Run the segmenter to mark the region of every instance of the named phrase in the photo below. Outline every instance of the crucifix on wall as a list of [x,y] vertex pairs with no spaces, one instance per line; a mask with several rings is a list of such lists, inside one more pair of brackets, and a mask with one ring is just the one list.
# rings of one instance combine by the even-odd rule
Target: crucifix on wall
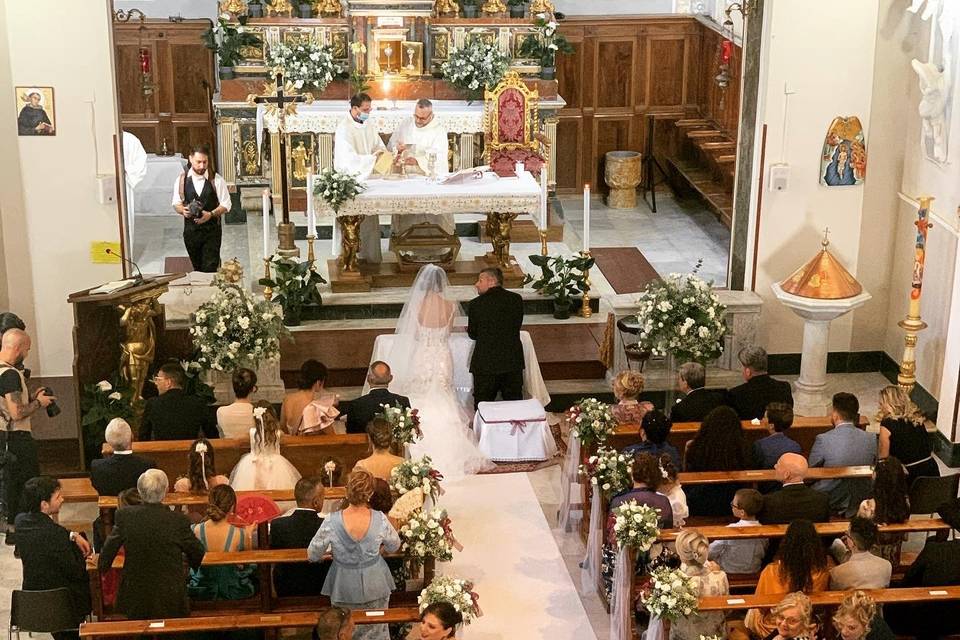
[[273,160],[280,163],[280,186],[282,221],[278,224],[279,254],[286,257],[299,256],[299,251],[294,242],[295,229],[289,218],[287,157],[286,138],[286,116],[296,114],[296,103],[312,104],[313,95],[309,93],[302,94],[286,93],[282,73],[277,73],[274,85],[266,84],[264,88],[265,95],[259,96],[251,94],[248,98],[248,105],[264,104],[268,114],[276,113],[278,120],[279,144],[279,159]]

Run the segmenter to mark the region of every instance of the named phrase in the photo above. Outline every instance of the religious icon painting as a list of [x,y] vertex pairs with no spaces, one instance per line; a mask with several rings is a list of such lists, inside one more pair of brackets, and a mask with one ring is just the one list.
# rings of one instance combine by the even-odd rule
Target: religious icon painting
[[53,87],[31,86],[15,87],[17,115],[18,136],[51,136],[56,134],[56,128]]
[[821,160],[820,183],[826,186],[850,186],[863,184],[866,174],[867,155],[863,128],[858,116],[835,117],[828,130],[825,140]]

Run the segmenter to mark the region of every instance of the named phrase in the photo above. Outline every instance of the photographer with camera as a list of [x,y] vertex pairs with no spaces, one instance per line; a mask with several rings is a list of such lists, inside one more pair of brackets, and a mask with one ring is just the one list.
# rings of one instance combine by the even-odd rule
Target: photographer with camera
[[[42,408],[52,417],[59,413],[55,398],[46,387],[40,388],[31,397],[21,365],[31,349],[31,339],[22,329],[14,328],[4,332],[0,341],[0,427],[2,442],[0,446],[0,470],[2,474],[7,519],[11,522],[19,512],[21,492],[26,481],[40,474],[36,444],[32,437],[31,416]],[[7,543],[13,543],[8,534]]]
[[220,219],[231,207],[231,198],[224,178],[212,170],[209,159],[210,153],[206,145],[197,145],[190,151],[189,166],[178,178],[174,186],[172,205],[177,213],[184,218],[183,238],[193,269],[202,272],[216,272],[220,263],[220,252],[222,237],[222,227]]

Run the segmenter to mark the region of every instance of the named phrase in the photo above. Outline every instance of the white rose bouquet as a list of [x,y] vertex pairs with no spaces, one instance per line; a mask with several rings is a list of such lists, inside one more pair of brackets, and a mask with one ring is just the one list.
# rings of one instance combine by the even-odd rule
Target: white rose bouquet
[[405,461],[399,464],[391,471],[390,486],[402,495],[417,488],[422,489],[424,497],[428,495],[435,501],[443,492],[440,483],[443,479],[443,475],[431,466],[433,462],[429,456],[423,456],[422,458]]
[[469,624],[473,619],[482,615],[478,602],[479,598],[478,594],[473,591],[473,583],[467,580],[459,579],[448,576],[436,576],[427,587],[423,589],[418,597],[419,610],[422,612],[428,605],[439,602],[449,602],[462,616],[465,624]]
[[452,560],[454,549],[461,551],[462,547],[453,536],[450,518],[445,510],[438,506],[427,512],[422,509],[414,511],[407,522],[400,528],[399,532],[402,542],[402,549],[407,558],[421,565],[426,557],[432,557],[439,562],[447,562]]
[[190,331],[197,354],[195,361],[205,369],[231,372],[238,368],[245,367],[256,369],[261,361],[280,358],[280,337],[288,334],[283,325],[283,312],[280,306],[258,297],[235,284],[220,281],[216,283],[217,289],[210,300],[201,305],[193,315]]
[[326,168],[316,176],[314,184],[314,194],[320,196],[323,200],[334,212],[338,213],[343,204],[352,200],[366,189],[366,185],[358,181],[355,175],[337,171],[332,168]]
[[630,488],[632,484],[628,457],[612,448],[600,447],[595,455],[589,457],[586,464],[580,466],[580,474],[590,479],[591,485],[598,489],[608,498],[618,494]]
[[610,405],[593,398],[584,398],[568,410],[567,417],[571,427],[570,435],[579,439],[582,445],[587,446],[593,443],[604,443],[608,436],[613,433],[617,423],[610,410]]
[[641,552],[647,552],[659,536],[658,519],[657,510],[645,504],[638,504],[634,499],[620,505],[613,510],[615,536],[620,547],[632,547]]
[[449,58],[442,66],[443,77],[448,82],[465,93],[472,100],[482,97],[484,89],[492,89],[500,83],[509,67],[510,57],[500,51],[496,44],[489,44],[479,38],[472,38],[463,47],[451,50]]
[[381,405],[383,410],[374,417],[383,418],[393,426],[393,439],[397,445],[411,444],[422,438],[423,434],[420,428],[420,419],[417,409],[393,407],[389,405]]
[[672,353],[680,362],[694,361],[703,363],[718,357],[723,353],[723,339],[726,329],[724,319],[725,307],[719,300],[710,283],[695,275],[702,264],[702,259],[691,274],[671,274],[663,280],[650,283],[637,299],[639,309],[637,316],[640,329],[639,340],[654,356],[665,356]]
[[312,42],[301,42],[293,45],[279,43],[270,45],[267,57],[267,66],[271,68],[272,76],[282,73],[285,83],[289,82],[296,90],[314,89],[320,94],[342,70],[334,60],[332,49],[328,46],[322,46]]
[[640,596],[642,602],[651,615],[667,620],[676,620],[690,616],[697,613],[698,599],[698,592],[692,580],[680,570],[661,567],[651,573],[647,582],[642,585]]

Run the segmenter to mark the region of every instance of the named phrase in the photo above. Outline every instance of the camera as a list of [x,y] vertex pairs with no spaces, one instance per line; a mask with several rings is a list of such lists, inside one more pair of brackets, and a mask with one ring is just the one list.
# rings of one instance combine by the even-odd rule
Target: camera
[[187,205],[188,210],[191,217],[197,219],[201,218],[203,215],[203,208],[202,203],[197,199],[195,199]]
[[[57,416],[61,413],[61,409],[56,402],[53,402],[46,407],[46,412],[49,418],[53,418]],[[52,390],[48,387],[42,387],[41,390],[44,395],[51,396],[55,395]]]

